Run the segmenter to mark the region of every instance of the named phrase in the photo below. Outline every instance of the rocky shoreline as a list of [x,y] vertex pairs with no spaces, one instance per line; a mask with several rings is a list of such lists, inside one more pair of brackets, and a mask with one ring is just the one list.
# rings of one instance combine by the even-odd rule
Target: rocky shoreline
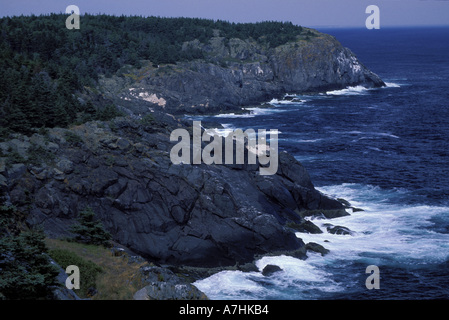
[[274,48],[267,48],[256,43],[250,39],[229,39],[218,36],[212,37],[207,44],[194,41],[184,43],[183,50],[193,50],[202,52],[205,58],[192,61],[154,67],[149,61],[140,69],[127,68],[110,78],[100,77],[98,86],[87,98],[99,96],[112,102],[126,112],[138,115],[144,115],[149,111],[160,111],[180,116],[187,114],[214,114],[228,112],[239,112],[242,107],[261,104],[274,98],[279,99],[290,93],[315,93],[343,89],[349,86],[363,85],[368,88],[385,86],[384,82],[375,74],[366,68],[349,49],[342,46],[335,38],[312,29],[306,29],[310,35],[308,41],[299,36],[296,40]]
[[[294,235],[296,231],[313,232],[313,224],[304,218],[310,215],[323,215],[328,218],[346,215],[345,203],[325,196],[315,189],[307,172],[302,165],[286,152],[279,153],[279,170],[275,176],[259,176],[258,165],[174,165],[170,163],[169,150],[173,144],[169,140],[169,131],[183,126],[182,121],[169,118],[156,118],[151,125],[129,118],[118,118],[109,122],[92,122],[68,129],[55,128],[29,137],[17,135],[11,140],[0,143],[0,187],[6,192],[8,199],[22,213],[27,226],[42,226],[50,238],[70,237],[69,227],[83,208],[90,205],[117,243],[163,269],[174,270],[171,282],[186,284],[222,270],[258,271],[253,262],[262,256],[286,254],[305,259],[309,250],[325,253],[326,249],[316,244],[306,244]],[[188,275],[178,279],[174,273]]]
[[[192,131],[192,124],[181,117],[186,114],[241,112],[243,106],[265,102],[290,92],[314,92],[322,90],[341,89],[350,85],[385,86],[381,79],[362,65],[349,49],[343,47],[333,37],[313,31],[313,37],[307,41],[302,39],[272,49],[260,48],[249,40],[212,38],[207,46],[194,40],[184,46],[205,52],[206,59],[155,67],[146,65],[140,70],[131,70],[128,75],[116,75],[109,78],[101,77],[98,87],[79,95],[79,101],[93,100],[99,105],[112,103],[127,115],[106,122],[94,121],[67,128],[43,129],[30,136],[14,134],[0,144],[0,187],[11,204],[21,213],[22,222],[26,227],[42,226],[49,238],[70,237],[69,227],[85,207],[91,207],[116,242],[153,264],[142,271],[148,284],[137,294],[136,299],[206,298],[188,283],[222,270],[258,271],[253,262],[262,256],[286,254],[306,260],[308,250],[325,254],[328,250],[315,243],[304,243],[294,232],[319,233],[318,228],[306,218],[310,216],[323,216],[328,219],[348,215],[346,202],[328,197],[316,190],[306,169],[287,152],[279,152],[279,167],[275,175],[265,176],[259,174],[260,163],[237,165],[173,165],[169,155],[174,143],[170,141],[170,132],[181,127]],[[329,232],[344,233],[350,231],[341,226],[329,226]],[[155,274],[163,274],[165,285],[154,280]],[[265,273],[275,272],[275,267]]]

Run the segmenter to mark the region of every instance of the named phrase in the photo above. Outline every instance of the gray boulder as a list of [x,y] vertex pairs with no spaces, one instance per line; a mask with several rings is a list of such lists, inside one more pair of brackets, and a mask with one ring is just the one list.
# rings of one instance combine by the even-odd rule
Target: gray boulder
[[282,270],[282,268],[278,267],[280,266],[268,264],[263,268],[262,273],[265,276],[269,276],[277,272],[283,271]]

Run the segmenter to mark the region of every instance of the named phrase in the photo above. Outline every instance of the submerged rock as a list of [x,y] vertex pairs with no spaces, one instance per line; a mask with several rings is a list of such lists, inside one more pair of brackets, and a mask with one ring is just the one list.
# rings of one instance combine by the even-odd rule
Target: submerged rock
[[343,235],[352,235],[355,233],[348,228],[343,226],[335,226],[331,224],[326,224],[323,226],[325,226],[328,232],[332,234]]

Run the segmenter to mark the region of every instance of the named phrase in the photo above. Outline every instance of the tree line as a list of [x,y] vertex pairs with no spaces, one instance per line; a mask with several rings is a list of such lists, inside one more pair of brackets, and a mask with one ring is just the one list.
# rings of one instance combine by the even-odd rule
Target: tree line
[[30,134],[38,128],[59,126],[64,127],[72,123],[116,116],[116,112],[109,110],[107,114],[100,114],[98,106],[80,102],[76,94],[95,84],[99,75],[111,76],[124,66],[129,65],[140,69],[142,60],[148,60],[157,65],[204,58],[203,53],[194,49],[182,50],[182,43],[196,39],[205,44],[218,30],[220,35],[227,38],[253,39],[264,46],[275,47],[293,40],[303,31],[302,27],[286,22],[235,23],[225,21],[194,18],[172,18],[129,16],[92,15],[86,14],[81,16],[81,28],[69,30],[65,26],[66,14],[50,14],[49,15],[4,17],[0,19],[0,136],[15,132]]

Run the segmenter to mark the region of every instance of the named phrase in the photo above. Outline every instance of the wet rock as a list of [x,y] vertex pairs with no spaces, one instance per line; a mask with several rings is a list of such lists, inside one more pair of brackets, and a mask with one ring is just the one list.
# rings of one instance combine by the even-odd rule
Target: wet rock
[[305,221],[301,223],[289,223],[288,226],[299,232],[306,233],[315,234],[319,234],[324,232],[317,226],[312,222],[307,220],[303,220]]
[[263,268],[262,273],[265,276],[269,276],[277,272],[282,271],[282,268],[278,267],[280,266],[268,264]]
[[319,253],[323,256],[330,252],[329,250],[325,248],[321,245],[313,242],[310,242],[306,244],[306,250],[308,250],[313,251]]
[[323,226],[325,226],[328,232],[332,234],[343,235],[352,235],[355,233],[348,228],[343,226],[335,226],[331,224],[326,224]]

